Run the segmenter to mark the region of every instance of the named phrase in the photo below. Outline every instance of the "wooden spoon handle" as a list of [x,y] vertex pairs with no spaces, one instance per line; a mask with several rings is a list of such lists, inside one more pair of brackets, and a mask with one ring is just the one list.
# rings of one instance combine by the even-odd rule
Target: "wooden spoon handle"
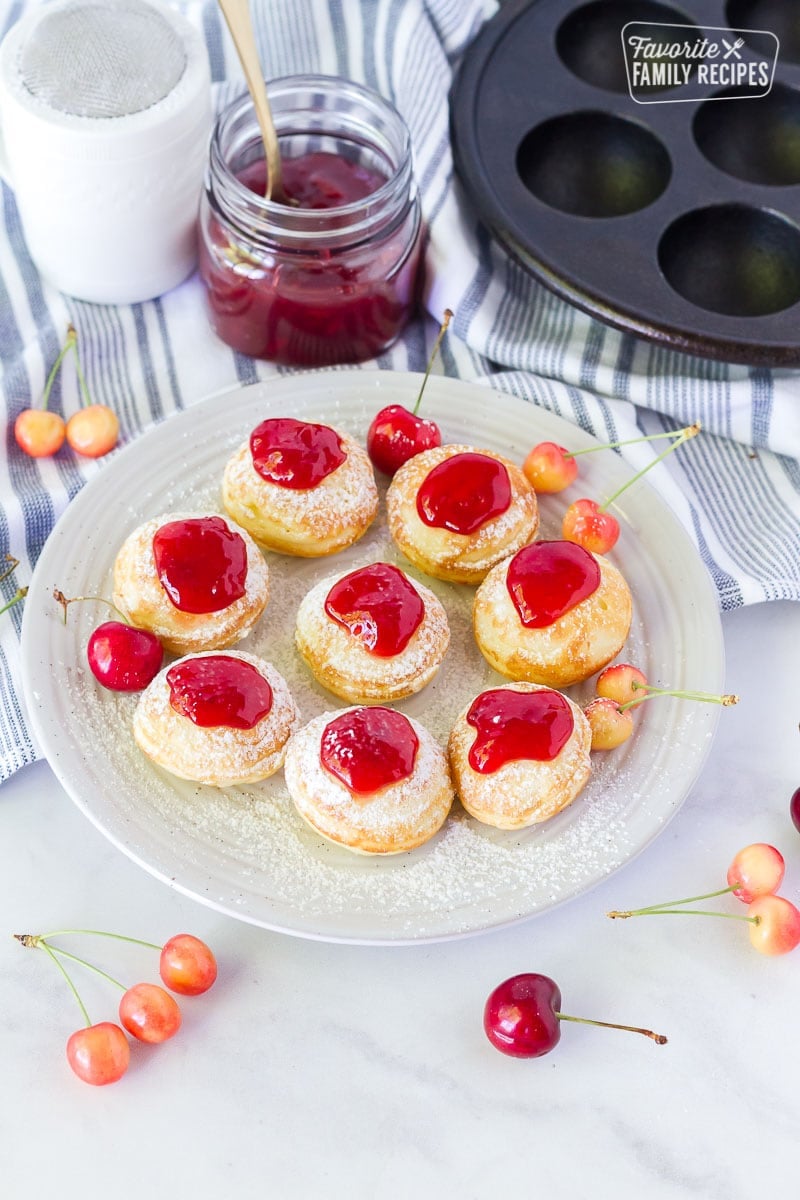
[[252,98],[264,146],[267,168],[265,199],[284,204],[289,203],[283,190],[279,146],[255,40],[248,0],[218,0],[240,60],[249,91]]

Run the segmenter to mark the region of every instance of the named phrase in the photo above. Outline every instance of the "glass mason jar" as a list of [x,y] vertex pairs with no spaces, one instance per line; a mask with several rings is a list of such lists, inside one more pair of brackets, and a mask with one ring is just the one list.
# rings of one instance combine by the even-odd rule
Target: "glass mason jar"
[[[288,191],[301,195],[298,208],[264,199],[266,169],[263,145],[249,94],[237,99],[219,117],[212,135],[200,221],[200,274],[204,283],[211,326],[223,341],[244,354],[292,366],[318,366],[367,360],[384,351],[397,337],[413,313],[421,285],[421,219],[418,193],[412,172],[410,137],[404,121],[388,101],[366,88],[335,76],[292,76],[270,82],[267,88],[282,152]],[[306,207],[301,188],[310,180],[313,194],[308,203],[322,202],[322,207]]]

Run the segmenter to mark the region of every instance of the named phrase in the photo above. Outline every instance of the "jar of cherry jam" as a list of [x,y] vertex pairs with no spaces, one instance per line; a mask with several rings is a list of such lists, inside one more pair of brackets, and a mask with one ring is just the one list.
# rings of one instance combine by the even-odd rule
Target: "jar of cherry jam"
[[319,366],[368,360],[380,354],[396,339],[414,311],[420,287],[421,223],[418,193],[412,172],[410,137],[403,119],[385,99],[368,89],[339,77],[292,76],[268,83],[268,91],[280,145],[284,187],[294,206],[265,200],[266,169],[263,145],[249,94],[238,99],[220,115],[213,133],[200,220],[200,273],[205,285],[210,322],[217,335],[238,352],[292,366]]

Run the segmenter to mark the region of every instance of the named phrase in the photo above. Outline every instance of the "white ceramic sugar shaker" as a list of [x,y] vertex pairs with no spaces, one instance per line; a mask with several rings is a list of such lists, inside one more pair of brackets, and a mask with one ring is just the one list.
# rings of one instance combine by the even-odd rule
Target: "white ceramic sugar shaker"
[[196,221],[211,122],[210,73],[203,38],[179,13],[157,0],[69,0],[33,10],[11,29],[0,46],[0,172],[14,190],[29,252],[42,275],[60,290],[79,299],[103,303],[133,303],[160,295],[188,277],[196,262]]

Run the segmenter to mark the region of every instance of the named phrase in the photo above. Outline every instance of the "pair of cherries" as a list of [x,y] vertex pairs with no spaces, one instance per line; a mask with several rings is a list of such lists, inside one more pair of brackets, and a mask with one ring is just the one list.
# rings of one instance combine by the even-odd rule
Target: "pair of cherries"
[[580,498],[568,506],[562,519],[562,537],[595,554],[606,554],[616,543],[620,534],[620,524],[608,510],[624,491],[681,445],[695,436],[700,430],[699,422],[683,429],[585,448],[584,450],[570,452],[564,447],[549,441],[537,444],[528,454],[523,465],[523,472],[537,493],[554,494],[564,490],[576,479],[578,472],[577,457],[582,454],[666,438],[670,440],[669,447],[622,485],[600,505],[592,499]]
[[[75,452],[85,457],[96,458],[105,455],[117,444],[119,433],[119,422],[115,413],[106,405],[92,403],[81,366],[77,346],[77,333],[73,326],[69,324],[65,342],[47,378],[40,408],[28,408],[19,413],[14,426],[15,441],[24,453],[33,458],[50,457],[59,451],[65,440]],[[81,394],[81,408],[67,421],[59,414],[48,409],[51,390],[65,356],[70,350],[74,351]]]
[[646,676],[638,667],[628,663],[618,663],[604,669],[596,680],[596,697],[583,710],[590,727],[592,737],[591,750],[612,750],[624,743],[634,732],[632,709],[650,699],[658,697],[671,697],[704,703],[718,704],[727,707],[737,705],[739,698],[734,694],[717,695],[698,691],[656,687],[648,683]]
[[[779,850],[767,843],[753,843],[736,853],[727,871],[727,886],[707,893],[632,910],[608,912],[609,918],[687,914],[732,919],[747,923],[751,944],[758,952],[768,956],[779,956],[793,951],[800,943],[800,912],[794,904],[777,894],[785,874],[785,861]],[[730,893],[747,906],[747,913],[743,915],[689,907],[693,904]]]

